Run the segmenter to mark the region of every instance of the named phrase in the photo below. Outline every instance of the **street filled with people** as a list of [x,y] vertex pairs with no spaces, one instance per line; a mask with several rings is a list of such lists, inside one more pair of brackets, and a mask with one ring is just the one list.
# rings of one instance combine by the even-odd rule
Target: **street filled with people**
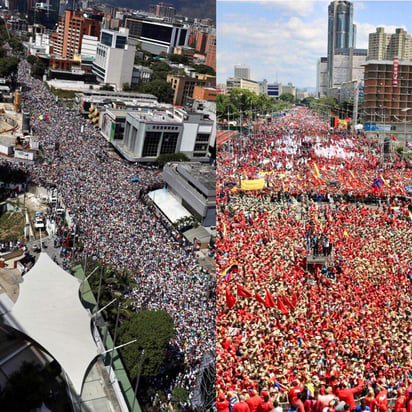
[[362,134],[335,129],[308,108],[295,106],[285,116],[259,123],[252,134],[233,137],[219,149],[217,177],[218,230],[217,249],[217,389],[217,410],[222,412],[287,410],[303,412],[330,412],[346,410],[385,411],[396,402],[395,411],[412,411],[412,228],[411,197],[412,171],[409,161],[396,154],[385,153],[381,137],[367,138]]
[[[108,154],[106,141],[87,119],[57,103],[55,97],[41,81],[30,77],[30,65],[24,59],[19,66],[18,80],[23,86],[23,109],[31,114],[32,134],[39,140],[43,156],[43,162],[25,163],[18,166],[30,173],[33,184],[56,188],[66,209],[70,215],[72,227],[79,235],[78,243],[84,246],[75,248],[76,256],[80,261],[88,255],[120,269],[127,268],[134,274],[138,285],[130,294],[133,309],[165,309],[172,317],[175,324],[176,335],[172,344],[180,350],[184,357],[184,370],[168,388],[163,388],[168,399],[175,386],[184,386],[192,395],[197,382],[199,369],[203,355],[215,349],[215,303],[208,291],[209,273],[199,263],[190,246],[185,244],[178,233],[151,205],[147,193],[151,188],[163,185],[160,170],[140,167]],[[63,232],[62,226],[57,230]]]

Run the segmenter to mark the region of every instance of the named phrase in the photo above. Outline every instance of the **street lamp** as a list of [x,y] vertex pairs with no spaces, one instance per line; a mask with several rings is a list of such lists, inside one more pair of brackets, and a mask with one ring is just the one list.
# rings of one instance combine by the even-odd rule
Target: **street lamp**
[[406,129],[406,123],[407,119],[408,111],[412,109],[408,107],[401,110],[401,111],[405,113],[404,120],[404,136],[405,142],[407,142]]

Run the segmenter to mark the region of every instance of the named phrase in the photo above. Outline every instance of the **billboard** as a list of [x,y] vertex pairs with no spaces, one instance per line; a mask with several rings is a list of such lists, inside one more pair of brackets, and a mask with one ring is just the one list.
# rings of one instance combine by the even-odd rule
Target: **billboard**
[[382,125],[374,123],[365,123],[365,127],[364,130],[367,131],[375,131],[379,132],[381,131],[386,132],[390,132],[391,130],[391,126],[389,125]]

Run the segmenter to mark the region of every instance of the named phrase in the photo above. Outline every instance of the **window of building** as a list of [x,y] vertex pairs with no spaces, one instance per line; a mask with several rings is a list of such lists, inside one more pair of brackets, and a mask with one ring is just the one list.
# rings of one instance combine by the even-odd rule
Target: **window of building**
[[127,38],[124,36],[117,36],[116,38],[116,42],[115,47],[117,48],[124,49],[127,41]]
[[207,134],[198,134],[196,138],[196,142],[209,142],[209,137],[211,137]]
[[159,143],[161,138],[161,132],[146,132],[145,137],[143,148],[142,156],[144,157],[148,156],[153,157],[157,156],[158,148]]
[[208,144],[195,144],[194,149],[194,151],[207,151]]
[[111,34],[104,32],[101,35],[101,43],[110,47],[112,43],[112,38],[113,36]]
[[177,150],[176,149],[179,133],[167,132],[163,134],[163,138],[161,147],[160,154],[173,153]]

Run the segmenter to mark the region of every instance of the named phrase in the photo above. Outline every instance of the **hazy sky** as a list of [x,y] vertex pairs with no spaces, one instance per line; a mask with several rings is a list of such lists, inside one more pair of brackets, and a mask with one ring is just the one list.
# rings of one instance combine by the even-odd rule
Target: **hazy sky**
[[[319,0],[277,1],[235,1],[217,0],[217,83],[224,83],[228,77],[234,77],[234,64],[246,64],[250,66],[252,79],[258,81],[266,79],[270,82],[278,81],[284,84],[290,82],[299,87],[316,87],[316,64],[319,57],[327,55],[327,11],[330,1]],[[357,35],[356,48],[368,48],[368,34],[376,31],[376,27],[384,27],[386,32],[394,32],[395,28],[402,27],[412,34],[412,1],[354,1],[354,22],[357,26]]]

